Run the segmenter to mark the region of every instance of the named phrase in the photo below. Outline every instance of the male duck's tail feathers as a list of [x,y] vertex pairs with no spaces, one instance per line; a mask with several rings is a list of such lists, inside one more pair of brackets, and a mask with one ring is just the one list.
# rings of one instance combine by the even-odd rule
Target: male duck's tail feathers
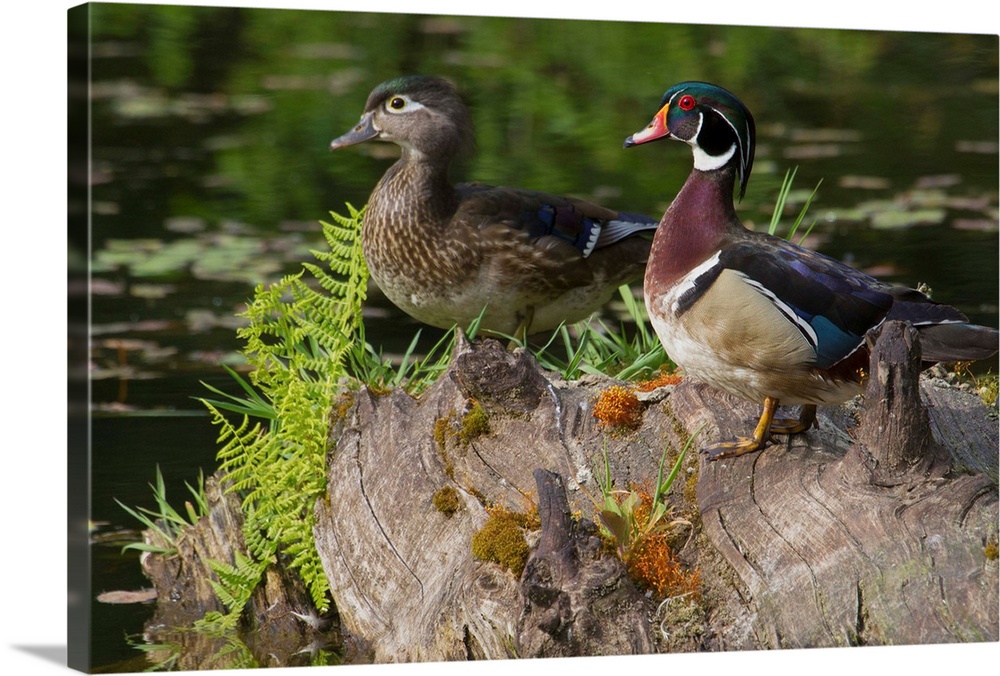
[[991,357],[998,352],[1000,345],[1000,333],[995,329],[969,323],[967,317],[955,308],[932,300],[919,291],[895,287],[890,292],[895,299],[886,319],[908,321],[919,331],[923,362],[941,362],[972,361]]
[[969,323],[952,323],[921,325],[915,325],[918,330],[920,337],[922,360],[926,362],[941,362],[972,361],[988,358],[997,353],[1000,346],[1000,333],[995,329]]

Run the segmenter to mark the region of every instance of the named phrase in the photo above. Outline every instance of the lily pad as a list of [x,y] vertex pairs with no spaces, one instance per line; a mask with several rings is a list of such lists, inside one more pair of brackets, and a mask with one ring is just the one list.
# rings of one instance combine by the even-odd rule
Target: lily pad
[[874,229],[898,229],[921,225],[939,224],[944,222],[947,212],[943,209],[919,209],[911,211],[888,210],[875,213],[871,215],[871,224]]
[[129,294],[134,297],[155,300],[162,299],[167,297],[176,291],[176,286],[169,284],[133,284],[129,290]]
[[884,177],[876,176],[846,175],[839,179],[838,183],[840,187],[850,189],[878,190],[890,188],[891,184],[890,180]]
[[138,590],[118,590],[100,593],[97,597],[97,600],[102,603],[113,604],[122,604],[145,603],[155,601],[157,597],[157,591],[151,587]]

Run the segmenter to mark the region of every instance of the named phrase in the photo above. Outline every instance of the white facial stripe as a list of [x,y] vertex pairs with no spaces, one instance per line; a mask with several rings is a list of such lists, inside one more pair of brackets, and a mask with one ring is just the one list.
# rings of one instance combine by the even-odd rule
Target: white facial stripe
[[[733,130],[736,137],[740,152],[740,176],[744,176],[746,171],[745,160],[745,154],[743,151],[743,137],[739,130],[734,126],[728,117],[716,108],[712,108],[726,123]],[[731,152],[728,156],[731,157]]]
[[699,111],[698,121],[698,125],[694,133],[691,138],[686,141],[692,145],[697,142],[697,139],[704,124],[704,114]]

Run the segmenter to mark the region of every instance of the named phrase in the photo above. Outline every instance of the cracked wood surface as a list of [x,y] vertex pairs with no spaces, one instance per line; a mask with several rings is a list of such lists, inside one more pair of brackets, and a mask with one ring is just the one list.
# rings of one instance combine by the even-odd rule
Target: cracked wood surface
[[[667,498],[678,516],[695,524],[676,538],[678,557],[701,572],[702,590],[698,603],[676,599],[665,609],[647,600],[638,606],[625,585],[603,583],[616,575],[587,543],[592,532],[575,525],[577,555],[558,554],[536,542],[569,542],[564,530],[537,537],[523,578],[471,556],[471,538],[487,521],[484,503],[524,512],[533,502],[548,507],[551,523],[565,525],[565,508],[549,494],[539,501],[534,474],[538,468],[559,485],[574,516],[594,519],[605,455],[617,487],[652,484],[663,452],[669,467],[690,435],[705,425],[694,446],[745,432],[755,424],[760,408],[688,379],[645,396],[642,425],[627,434],[602,431],[593,417],[593,402],[615,380],[589,377],[570,384],[540,371],[530,355],[487,341],[460,345],[448,371],[417,400],[400,391],[377,395],[363,389],[331,431],[327,494],[317,503],[314,536],[353,661],[430,661],[657,650],[721,650],[998,640],[998,565],[984,551],[997,543],[997,420],[975,396],[922,379],[919,395],[927,406],[932,460],[894,463],[907,454],[879,449],[879,436],[858,432],[886,413],[877,392],[844,406],[819,408],[819,429],[780,440],[759,453],[711,463],[691,452]],[[226,560],[241,541],[239,501],[219,496],[211,481],[212,514],[188,534],[177,558],[149,570],[163,605],[174,604],[194,614],[216,607],[206,588],[203,556]],[[302,591],[276,568],[252,613],[255,626],[295,620],[289,609],[301,611]],[[432,496],[446,485],[457,492],[459,507],[450,517],[435,508]],[[476,405],[485,412],[489,427],[473,434],[462,425]],[[300,645],[264,645],[261,654],[296,652]],[[584,612],[592,601],[622,614]],[[286,594],[291,604],[270,604],[273,593]],[[579,575],[579,560],[597,564],[593,570]],[[635,634],[602,646],[599,638]],[[582,631],[596,640],[573,643]]]
[[[237,495],[223,490],[216,474],[204,481],[209,513],[176,539],[176,553],[167,556],[155,555],[141,557],[143,571],[154,584],[158,595],[155,614],[146,624],[146,632],[151,641],[182,646],[175,665],[180,670],[217,669],[229,666],[224,656],[227,638],[191,630],[187,627],[210,611],[226,611],[212,587],[212,580],[217,579],[208,562],[233,563],[236,551],[245,551],[243,536],[243,513]],[[329,618],[321,619],[312,608],[308,593],[289,571],[271,564],[248,603],[243,641],[259,665],[269,667],[302,666],[309,664],[309,648],[314,642],[331,643]],[[155,531],[146,531],[147,542],[160,546],[168,546]],[[315,618],[313,625],[301,618]]]
[[[746,431],[759,412],[757,407],[694,382],[683,381],[646,405],[642,427],[627,435],[609,435],[596,427],[591,405],[610,379],[571,383],[546,378],[528,355],[488,342],[462,346],[449,371],[418,401],[398,391],[379,397],[362,391],[331,454],[329,499],[319,507],[316,533],[341,616],[348,629],[371,642],[376,662],[508,656],[512,645],[531,651],[545,643],[516,633],[529,607],[511,574],[469,556],[471,537],[487,519],[480,499],[521,511],[535,498],[532,471],[541,467],[564,478],[571,509],[592,518],[598,489],[594,477],[606,450],[618,486],[651,480],[664,447],[680,449],[686,435],[709,423],[698,443]],[[995,421],[973,395],[923,384],[921,390],[931,406],[928,425],[934,436],[937,459],[912,472],[872,472],[878,435],[863,435],[868,445],[856,444],[858,404],[820,408],[820,428],[768,447],[764,452],[712,463],[691,453],[687,471],[697,473],[697,505],[689,502],[679,481],[669,497],[681,514],[700,516],[700,528],[680,556],[703,571],[706,620],[697,638],[680,649],[706,650],[997,640],[997,563],[983,554],[987,541],[996,542],[997,517]],[[487,412],[490,432],[465,444],[457,437],[462,418],[475,401]],[[458,488],[463,507],[450,519],[432,508],[431,495],[445,484]],[[971,475],[951,470],[942,450],[957,444],[988,471]],[[445,420],[448,432],[435,440],[435,424]],[[889,418],[900,413],[873,408]]]
[[[345,629],[369,644],[375,662],[497,658],[514,656],[523,602],[516,577],[495,565],[471,557],[471,537],[484,526],[488,515],[482,503],[503,505],[515,511],[526,511],[536,493],[533,471],[539,467],[558,473],[569,484],[574,510],[593,513],[592,502],[580,492],[579,477],[589,482],[590,461],[578,435],[582,429],[593,431],[588,412],[592,392],[572,385],[558,389],[542,376],[532,358],[524,352],[510,353],[493,340],[473,348],[463,342],[449,370],[417,401],[398,389],[381,397],[364,390],[333,435],[336,441],[328,463],[328,497],[317,506],[316,541]],[[463,418],[475,403],[487,411],[490,433],[468,440],[462,438]],[[433,495],[446,485],[455,489],[462,505],[450,517],[434,508]],[[578,641],[573,649],[588,652]]]
[[[981,414],[986,422],[978,439],[975,432],[982,420],[956,418],[951,410],[971,411],[970,395],[955,391],[919,395],[916,388],[917,372],[905,373],[907,366],[899,332],[878,343],[856,443],[845,432],[854,430],[843,408],[821,409],[820,429],[782,441],[757,454],[703,465],[697,493],[705,536],[736,573],[756,642],[763,647],[808,647],[871,644],[912,644],[998,640],[998,563],[984,554],[988,543],[997,543],[997,486],[988,474],[996,475],[996,422]],[[712,402],[723,396],[700,386],[676,390],[672,406],[681,419],[707,418],[723,437],[740,432],[756,414],[755,407],[735,401],[724,407]],[[983,475],[952,472],[948,450],[956,436],[962,439],[961,453],[992,469]],[[933,435],[927,456],[905,460],[911,445],[923,434],[921,424]],[[935,400],[936,405],[928,412],[903,395]],[[880,397],[879,393],[892,384],[896,396]],[[910,377],[914,387],[900,384]],[[951,430],[956,422],[964,431]]]

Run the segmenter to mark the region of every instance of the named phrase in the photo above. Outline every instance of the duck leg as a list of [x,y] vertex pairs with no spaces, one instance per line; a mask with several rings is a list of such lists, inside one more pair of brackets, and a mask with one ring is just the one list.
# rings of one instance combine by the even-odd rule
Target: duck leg
[[785,418],[772,420],[770,431],[773,434],[795,434],[804,432],[811,428],[816,421],[816,405],[803,405],[798,418]]
[[744,454],[761,450],[765,447],[770,435],[771,424],[780,400],[766,396],[763,410],[757,425],[751,438],[739,437],[735,441],[719,442],[707,446],[702,451],[708,455],[709,462],[729,457],[736,457]]
[[508,351],[513,351],[516,347],[527,346],[527,339],[529,328],[533,319],[534,307],[530,305],[527,309],[526,316],[522,318],[508,345]]

